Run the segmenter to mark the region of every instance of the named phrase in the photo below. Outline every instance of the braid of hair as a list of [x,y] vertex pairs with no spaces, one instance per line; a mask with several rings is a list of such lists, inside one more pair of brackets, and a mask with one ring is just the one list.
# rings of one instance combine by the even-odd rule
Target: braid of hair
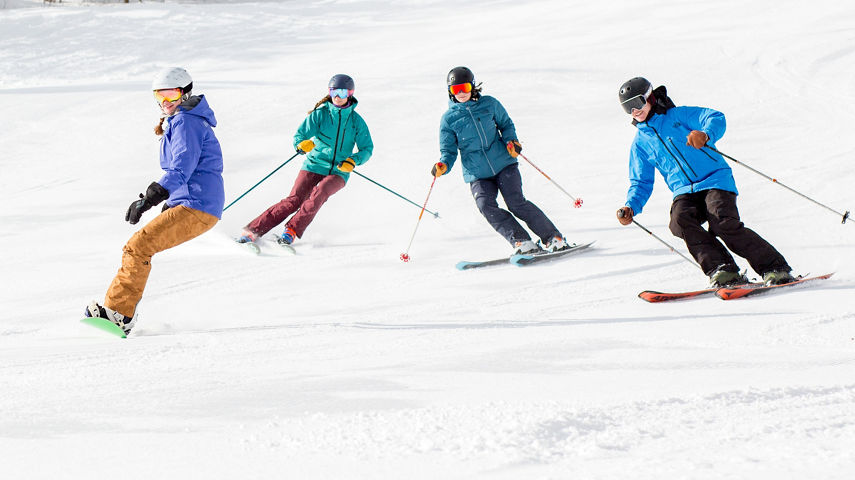
[[326,95],[326,96],[321,99],[321,100],[317,102],[313,109],[308,112],[309,113],[313,112],[315,110],[325,103],[330,102],[332,99],[330,95]]

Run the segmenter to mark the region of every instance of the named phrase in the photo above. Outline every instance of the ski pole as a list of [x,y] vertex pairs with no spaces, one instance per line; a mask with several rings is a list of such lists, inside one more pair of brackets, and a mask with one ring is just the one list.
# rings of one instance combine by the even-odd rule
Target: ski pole
[[426,205],[430,196],[435,183],[437,177],[434,177],[430,186],[429,191],[425,200],[424,204],[421,209],[414,231],[412,235],[409,243],[405,252],[400,255],[400,259],[405,262],[409,262],[410,258],[408,253],[414,239],[424,212],[425,212]]
[[233,201],[223,208],[223,211],[227,210],[231,206],[242,198],[272,175],[277,171],[296,157],[301,152],[298,152],[284,162],[253,186]]
[[[633,218],[631,222],[640,228],[664,245],[670,250],[675,253],[679,255],[684,259],[700,269],[701,267],[695,261],[691,260],[665,241],[645,227],[639,223]],[[619,210],[619,217],[624,219],[625,215],[623,210]]]
[[812,202],[817,205],[826,209],[842,217],[841,223],[846,223],[849,217],[850,213],[847,209],[843,214],[807,196],[780,182],[776,179],[769,176],[726,154],[709,145],[704,145],[709,149],[738,164],[763,177]]
[[563,188],[559,185],[548,175],[539,168],[524,155],[520,153],[519,156],[525,160],[533,167],[545,177],[554,185],[566,195],[573,200],[573,204],[574,208],[578,208],[582,207],[583,199],[574,197]]
[[[388,188],[366,176],[360,173],[355,170],[351,172],[386,190],[404,200],[416,206],[417,207],[421,208],[418,204],[411,200],[407,198]],[[439,218],[439,214],[435,212],[428,210],[423,210],[432,215],[436,218]]]

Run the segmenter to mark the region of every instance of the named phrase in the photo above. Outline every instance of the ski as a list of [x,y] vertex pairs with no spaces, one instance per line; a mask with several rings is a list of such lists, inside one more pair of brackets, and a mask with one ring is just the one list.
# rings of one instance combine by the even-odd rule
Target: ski
[[810,282],[827,279],[831,277],[833,273],[810,277],[798,277],[795,281],[779,285],[771,285],[767,286],[762,284],[720,288],[714,292],[716,296],[724,300],[729,300],[746,297],[768,292],[782,288],[800,285]]
[[256,255],[260,255],[261,250],[257,243],[253,242],[240,242],[240,238],[235,238],[234,241],[240,246],[246,249]]
[[109,320],[99,317],[84,317],[80,322],[110,334],[121,338],[125,338],[127,337],[122,328]]
[[[243,243],[239,242],[239,238],[236,238],[235,241],[239,245],[256,255],[261,255],[261,248],[260,244],[263,239],[253,242],[245,242]],[[281,243],[275,240],[271,241],[276,244],[280,248],[285,251],[291,254],[296,255],[297,253],[295,249],[292,245]]]
[[[650,303],[657,303],[669,301],[694,298],[712,296],[722,287],[712,287],[692,291],[674,292],[663,292],[648,290],[643,291],[638,294],[638,297]],[[763,286],[763,283],[750,283],[739,285],[734,287],[747,288],[751,286]]]
[[716,292],[717,288],[707,288],[693,291],[677,292],[662,292],[647,290],[643,291],[638,294],[638,297],[650,303],[656,303],[676,300],[710,296]]
[[547,252],[535,254],[519,254],[511,256],[510,263],[520,267],[538,263],[552,261],[573,254],[583,251],[589,248],[594,242],[594,241],[584,244],[573,244],[562,250],[554,252]]
[[[457,270],[465,270],[506,264],[510,263],[519,266],[527,265],[541,260],[552,260],[587,248],[595,242],[581,245],[572,245],[567,249],[551,253],[529,254],[521,254],[495,259],[483,261],[461,261],[456,264]],[[531,257],[537,257],[538,260],[531,261]]]
[[456,268],[459,270],[466,270],[471,269],[491,266],[503,264],[508,264],[510,260],[509,256],[502,258],[485,261],[461,261],[456,264]]

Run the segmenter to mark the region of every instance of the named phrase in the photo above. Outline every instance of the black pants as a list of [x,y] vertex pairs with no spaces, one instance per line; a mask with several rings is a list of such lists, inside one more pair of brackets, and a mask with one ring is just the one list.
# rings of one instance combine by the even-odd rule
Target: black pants
[[[768,271],[791,270],[785,259],[774,247],[752,230],[745,227],[740,219],[736,204],[736,193],[715,189],[680,195],[675,198],[671,208],[670,229],[674,235],[683,239],[692,255],[708,276],[720,266],[724,265],[726,270],[737,272],[738,267],[727,249],[746,259],[754,271],[761,275]],[[707,230],[701,226],[706,221],[709,225]]]
[[[541,239],[544,244],[549,241],[555,236],[562,236],[555,226],[538,207],[524,197],[522,190],[522,182],[517,163],[513,163],[502,170],[496,176],[485,179],[478,179],[470,184],[470,189],[479,210],[493,228],[507,240],[512,245],[518,241],[532,240],[530,236],[514,217],[521,219]],[[500,191],[509,211],[499,208],[496,197]]]

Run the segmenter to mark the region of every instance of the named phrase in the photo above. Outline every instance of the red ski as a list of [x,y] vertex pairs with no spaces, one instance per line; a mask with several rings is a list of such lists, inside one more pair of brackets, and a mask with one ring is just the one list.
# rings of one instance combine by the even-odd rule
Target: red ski
[[[656,303],[668,301],[694,298],[714,295],[719,288],[720,287],[715,287],[692,291],[680,292],[662,292],[646,290],[638,294],[638,297],[650,303]],[[763,286],[763,283],[748,283],[750,284],[739,285],[738,288],[749,288],[755,286]]]
[[814,281],[827,279],[831,277],[833,273],[811,277],[800,277],[796,280],[786,284],[766,286],[762,284],[758,285],[750,285],[724,288],[720,288],[714,292],[716,296],[724,300],[730,300],[759,294],[782,288],[795,286]]
[[638,297],[648,302],[653,303],[675,300],[685,299],[711,295],[716,292],[716,288],[708,288],[694,291],[682,292],[662,292],[646,290],[638,294]]

